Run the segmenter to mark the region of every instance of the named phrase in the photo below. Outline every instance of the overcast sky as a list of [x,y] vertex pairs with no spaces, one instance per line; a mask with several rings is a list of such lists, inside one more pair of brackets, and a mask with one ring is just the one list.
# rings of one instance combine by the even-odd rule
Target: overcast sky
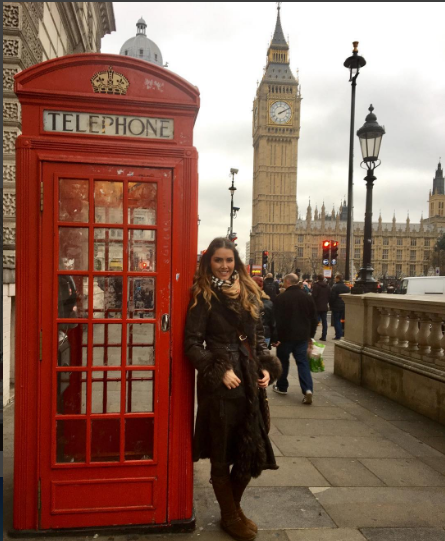
[[[379,123],[386,128],[380,155],[383,164],[377,169],[373,197],[374,220],[381,213],[384,221],[390,221],[395,210],[397,221],[405,221],[409,210],[411,222],[419,222],[421,215],[428,216],[427,199],[439,158],[445,161],[445,8],[443,2],[403,3],[389,2],[367,3],[282,2],[281,18],[284,34],[290,38],[290,67],[295,74],[298,68],[302,90],[301,125],[298,162],[297,201],[301,216],[305,217],[309,198],[314,209],[324,202],[329,213],[347,193],[351,89],[348,72],[342,63],[352,54],[352,41],[359,40],[359,54],[368,61],[357,79],[355,131],[363,125],[371,102]],[[199,250],[204,249],[215,236],[226,236],[230,218],[230,168],[237,168],[235,203],[241,209],[234,223],[239,250],[243,255],[251,226],[252,204],[252,103],[266,63],[267,48],[275,27],[277,11],[275,2],[241,3],[113,2],[117,31],[102,40],[102,52],[117,54],[125,41],[136,34],[136,21],[142,16],[147,23],[147,36],[157,44],[169,69],[198,87],[201,94],[201,107],[195,128],[195,144],[199,153],[200,194],[199,199]],[[356,137],[354,167],[354,220],[363,221],[365,204],[365,174],[360,168],[361,154]]]

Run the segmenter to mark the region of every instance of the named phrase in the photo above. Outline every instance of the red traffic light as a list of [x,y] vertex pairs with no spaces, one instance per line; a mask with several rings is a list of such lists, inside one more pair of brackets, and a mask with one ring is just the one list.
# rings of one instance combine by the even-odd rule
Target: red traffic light
[[325,240],[324,242],[323,240],[323,246],[324,248],[328,248],[330,246],[330,242],[329,240]]
[[339,242],[337,241],[332,241],[332,247],[334,248],[338,246]]
[[263,253],[266,257],[267,255],[268,257],[269,253],[268,251],[264,251]]

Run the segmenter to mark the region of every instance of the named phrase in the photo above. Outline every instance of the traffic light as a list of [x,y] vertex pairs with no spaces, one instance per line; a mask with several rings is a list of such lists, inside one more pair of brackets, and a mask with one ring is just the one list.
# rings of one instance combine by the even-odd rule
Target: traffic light
[[323,265],[328,266],[330,261],[330,253],[331,241],[329,240],[324,240],[322,243],[322,261]]
[[267,266],[268,262],[268,258],[269,252],[267,251],[263,251],[262,254],[262,267],[265,269]]
[[337,264],[338,256],[338,248],[339,242],[334,240],[331,240],[331,265],[335,265]]

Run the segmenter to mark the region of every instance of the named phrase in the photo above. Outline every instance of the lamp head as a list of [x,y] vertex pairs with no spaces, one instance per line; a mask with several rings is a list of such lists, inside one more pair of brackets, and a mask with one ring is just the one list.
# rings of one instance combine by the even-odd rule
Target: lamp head
[[378,124],[376,115],[373,113],[374,107],[370,105],[369,110],[370,112],[365,119],[365,123],[357,132],[357,136],[359,137],[363,159],[366,164],[374,164],[378,159],[382,138],[385,133],[386,133],[384,128]]
[[354,40],[353,45],[353,55],[347,58],[343,65],[350,70],[350,77],[349,81],[351,81],[357,77],[359,73],[360,68],[366,65],[366,62],[364,58],[358,55],[358,42]]
[[235,168],[231,168],[230,171],[231,174],[238,174],[239,170]]

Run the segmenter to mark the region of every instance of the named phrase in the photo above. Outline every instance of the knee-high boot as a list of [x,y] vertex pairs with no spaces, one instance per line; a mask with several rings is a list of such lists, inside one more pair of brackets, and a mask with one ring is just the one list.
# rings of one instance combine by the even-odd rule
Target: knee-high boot
[[253,541],[257,534],[247,526],[240,517],[235,502],[232,490],[231,480],[229,475],[223,476],[212,476],[212,483],[215,494],[221,510],[221,528],[238,541]]
[[258,532],[258,528],[256,524],[245,516],[240,505],[243,494],[250,480],[243,481],[238,479],[233,475],[231,475],[231,481],[232,491],[235,503],[239,516],[245,525],[251,530],[256,533]]

